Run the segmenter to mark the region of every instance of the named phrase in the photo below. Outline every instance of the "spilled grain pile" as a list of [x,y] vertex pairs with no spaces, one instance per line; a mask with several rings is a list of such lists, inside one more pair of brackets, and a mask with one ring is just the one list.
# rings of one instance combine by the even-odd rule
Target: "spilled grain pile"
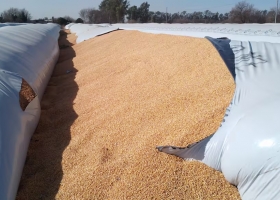
[[158,145],[169,145],[184,146],[197,141],[213,133],[218,128],[226,108],[230,101],[234,90],[234,84],[230,74],[217,52],[207,40],[176,36],[147,34],[134,31],[118,31],[74,45],[72,34],[64,35],[69,41],[59,41],[62,46],[60,57],[42,102],[42,114],[40,122],[31,142],[18,194],[18,199],[170,199],[240,199],[237,189],[226,182],[222,174],[197,162],[187,162],[172,156],[157,152],[155,148]]

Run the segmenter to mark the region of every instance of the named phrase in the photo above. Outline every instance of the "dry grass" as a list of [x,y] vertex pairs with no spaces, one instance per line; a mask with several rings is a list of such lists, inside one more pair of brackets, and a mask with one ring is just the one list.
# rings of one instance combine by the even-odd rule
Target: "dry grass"
[[[198,162],[187,162],[175,157],[157,152],[155,148],[158,145],[169,145],[184,146],[197,141],[211,134],[217,129],[234,92],[234,83],[224,63],[216,51],[206,39],[200,39],[176,36],[147,34],[134,31],[116,31],[61,50],[61,56],[51,79],[42,103],[42,114],[40,122],[31,142],[25,167],[17,199],[174,199],[240,199],[237,189],[229,184],[220,173]],[[65,39],[74,37],[68,34]]]

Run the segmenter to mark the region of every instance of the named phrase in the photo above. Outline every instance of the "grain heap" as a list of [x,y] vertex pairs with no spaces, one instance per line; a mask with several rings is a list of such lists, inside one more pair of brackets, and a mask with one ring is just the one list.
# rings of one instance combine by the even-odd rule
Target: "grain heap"
[[219,126],[226,108],[231,100],[234,90],[234,83],[224,63],[216,51],[206,39],[200,39],[176,36],[147,34],[134,31],[118,31],[74,45],[74,35],[68,34],[60,39],[61,52],[60,57],[42,102],[42,114],[40,122],[31,142],[18,194],[18,199],[162,199],[240,199],[237,189],[226,181],[222,174],[198,162],[187,162],[172,156],[157,152],[155,148],[158,145],[169,145],[184,146],[197,141],[213,133]]

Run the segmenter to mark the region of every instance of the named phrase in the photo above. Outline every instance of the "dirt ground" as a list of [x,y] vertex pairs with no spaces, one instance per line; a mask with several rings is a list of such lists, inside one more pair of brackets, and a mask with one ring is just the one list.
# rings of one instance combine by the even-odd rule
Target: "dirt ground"
[[226,181],[222,174],[198,162],[187,162],[173,156],[158,152],[155,147],[161,145],[185,146],[204,138],[217,130],[234,92],[234,82],[218,53],[206,39],[202,39],[178,36],[146,34],[135,31],[116,31],[75,45],[75,35],[66,32],[60,36],[60,56],[42,101],[42,112],[39,124],[32,138],[18,193],[17,199],[179,199],[240,199],[237,189]]

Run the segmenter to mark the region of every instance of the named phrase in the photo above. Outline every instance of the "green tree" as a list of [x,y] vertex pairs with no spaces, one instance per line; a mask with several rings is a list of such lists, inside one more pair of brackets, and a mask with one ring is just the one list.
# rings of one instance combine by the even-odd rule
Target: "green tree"
[[68,23],[68,22],[65,18],[61,17],[59,17],[58,19],[57,17],[56,23],[60,25],[67,25]]
[[31,17],[30,13],[26,10],[24,9],[22,9],[20,10],[18,15],[20,15],[18,17],[20,21],[18,22],[23,22],[24,23],[28,22],[31,18]]
[[214,13],[213,14],[210,10],[206,10],[205,12],[204,10],[203,17],[205,19],[211,19],[212,18]]
[[217,11],[214,15],[213,13],[212,20],[215,22],[219,21],[219,13]]
[[137,21],[139,17],[138,10],[137,6],[133,6],[129,8],[127,12],[128,16],[128,18],[127,16],[128,20],[133,20]]
[[109,22],[109,23],[124,22],[124,17],[127,13],[128,5],[129,7],[129,2],[126,0],[102,0],[101,4],[99,6],[100,11],[104,12],[108,16]]
[[149,10],[150,4],[147,3],[149,2],[145,2],[143,3],[142,3],[138,9],[139,18],[141,23],[147,23],[149,19]]
[[77,18],[75,22],[76,23],[84,23],[84,22],[81,18]]
[[149,22],[154,22],[154,18],[155,14],[153,11],[149,11]]

